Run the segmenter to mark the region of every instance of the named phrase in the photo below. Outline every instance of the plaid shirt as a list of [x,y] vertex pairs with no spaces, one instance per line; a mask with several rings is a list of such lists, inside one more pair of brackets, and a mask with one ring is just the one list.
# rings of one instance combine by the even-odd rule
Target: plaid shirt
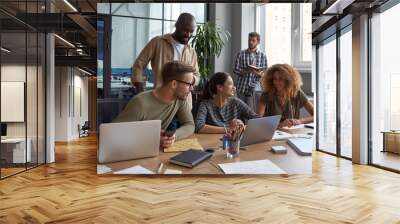
[[249,65],[254,65],[262,70],[266,70],[267,66],[267,59],[265,54],[258,49],[254,52],[252,52],[247,49],[239,52],[236,58],[235,67],[234,65],[233,71],[238,77],[236,85],[237,90],[238,94],[245,95],[251,95],[253,92],[255,87],[259,84],[260,78],[258,75],[251,73],[240,75],[241,70],[245,69]]

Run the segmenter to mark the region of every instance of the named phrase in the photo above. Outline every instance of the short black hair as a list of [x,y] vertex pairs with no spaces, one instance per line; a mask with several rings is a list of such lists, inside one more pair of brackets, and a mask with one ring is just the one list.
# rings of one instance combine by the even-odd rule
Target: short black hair
[[195,23],[195,18],[192,14],[188,13],[184,12],[186,13],[181,13],[178,18],[175,24],[175,26],[190,24]]

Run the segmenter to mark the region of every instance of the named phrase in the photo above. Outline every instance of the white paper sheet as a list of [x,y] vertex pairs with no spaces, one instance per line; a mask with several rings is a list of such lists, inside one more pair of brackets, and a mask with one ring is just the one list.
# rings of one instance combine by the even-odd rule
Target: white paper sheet
[[167,169],[166,169],[164,173],[165,174],[182,174],[182,171],[181,170]]
[[301,125],[296,125],[289,127],[282,127],[282,129],[286,129],[290,130],[299,129],[305,128],[304,124],[299,124]]
[[287,139],[292,137],[292,134],[286,133],[287,132],[279,131],[278,130],[276,131],[275,132],[272,138],[274,140],[280,140]]
[[258,160],[254,161],[236,162],[232,163],[218,164],[225,174],[287,174],[287,173],[269,160]]
[[102,174],[107,173],[111,171],[112,171],[112,169],[105,165],[102,165],[98,164],[97,167],[97,174]]
[[114,174],[153,174],[155,173],[139,165],[136,166],[132,167],[122,170],[114,172]]
[[274,134],[272,138],[274,140],[284,140],[292,138],[305,138],[310,139],[314,136],[313,135],[305,134],[299,133],[301,134],[292,134],[277,130]]

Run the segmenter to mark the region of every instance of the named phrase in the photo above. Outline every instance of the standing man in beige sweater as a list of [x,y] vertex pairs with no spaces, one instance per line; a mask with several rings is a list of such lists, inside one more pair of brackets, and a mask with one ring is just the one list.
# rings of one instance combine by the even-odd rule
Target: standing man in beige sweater
[[153,90],[143,92],[133,97],[125,108],[117,117],[113,122],[124,122],[150,120],[161,120],[161,127],[165,131],[175,116],[176,116],[181,125],[176,131],[174,135],[170,137],[164,135],[162,130],[160,141],[160,147],[167,148],[172,145],[175,140],[179,140],[188,137],[194,133],[194,122],[188,102],[186,100],[193,88],[195,79],[193,74],[195,70],[192,66],[181,63],[182,62],[173,61],[165,64],[161,72],[162,85]]
[[[189,42],[196,27],[196,24],[194,16],[188,13],[181,13],[175,24],[175,29],[174,33],[155,37],[146,45],[136,59],[132,68],[132,83],[138,92],[144,91],[145,81],[144,70],[150,61],[155,77],[155,88],[162,86],[163,80],[161,77],[161,71],[164,64],[173,61],[179,61],[189,65],[195,68],[195,84],[197,85],[199,81],[199,73],[197,59],[197,55],[194,49],[189,46]],[[190,98],[189,96],[190,104],[191,102]]]

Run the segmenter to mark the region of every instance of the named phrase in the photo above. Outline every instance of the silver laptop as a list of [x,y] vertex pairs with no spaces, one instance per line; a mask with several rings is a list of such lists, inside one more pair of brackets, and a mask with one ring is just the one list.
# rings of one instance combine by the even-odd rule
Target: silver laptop
[[115,162],[134,159],[157,156],[159,153],[159,148],[161,125],[161,120],[149,120],[147,121],[124,122],[118,123],[108,123],[100,125],[98,156],[98,163],[104,163]]
[[271,140],[275,131],[277,128],[281,118],[281,115],[277,115],[275,116],[271,116],[259,118],[257,118],[249,120],[242,139],[240,143],[241,146],[245,146],[262,142]]

